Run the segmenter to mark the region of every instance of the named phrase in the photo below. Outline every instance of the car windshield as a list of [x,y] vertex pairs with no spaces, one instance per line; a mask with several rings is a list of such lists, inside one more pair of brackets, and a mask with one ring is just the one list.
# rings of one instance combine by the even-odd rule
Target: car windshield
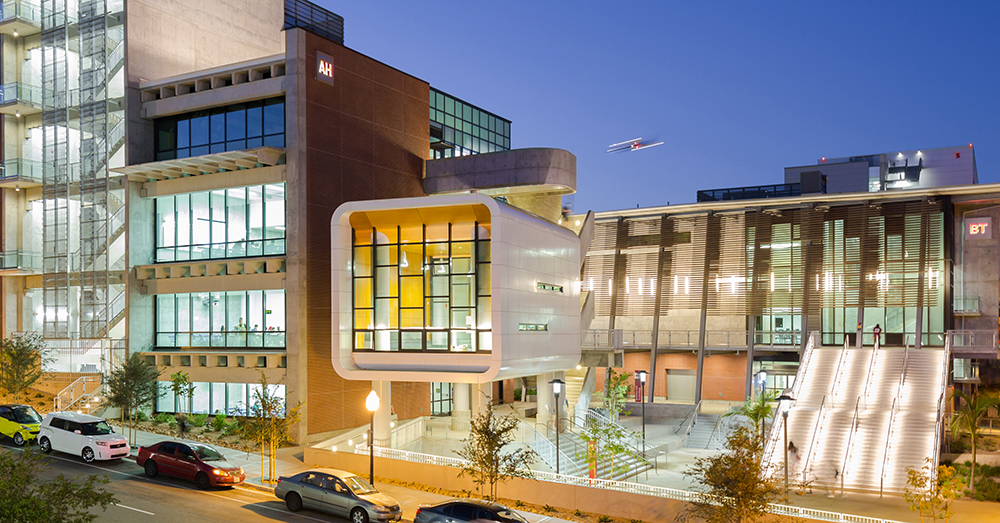
[[84,435],[102,435],[111,434],[113,431],[106,421],[101,421],[81,424],[81,433]]
[[197,456],[203,461],[221,461],[226,459],[218,451],[211,447],[198,446],[194,449]]
[[355,495],[361,495],[373,493],[377,492],[377,490],[365,480],[357,476],[351,476],[344,478],[344,481]]
[[22,406],[20,407],[15,407],[12,409],[15,415],[15,417],[18,423],[29,424],[40,423],[42,418],[31,406]]

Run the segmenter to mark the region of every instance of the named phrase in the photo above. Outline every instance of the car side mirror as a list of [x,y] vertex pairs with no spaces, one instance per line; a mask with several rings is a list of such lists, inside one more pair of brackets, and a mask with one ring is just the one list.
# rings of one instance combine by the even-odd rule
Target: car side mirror
[[80,435],[78,434],[82,434],[81,430],[77,429],[78,430],[74,430],[74,433]]

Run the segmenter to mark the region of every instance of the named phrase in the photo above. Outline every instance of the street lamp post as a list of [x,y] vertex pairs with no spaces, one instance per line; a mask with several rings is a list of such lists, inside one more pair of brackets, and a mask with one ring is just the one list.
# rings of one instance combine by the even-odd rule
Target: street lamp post
[[641,388],[642,430],[643,442],[642,444],[643,458],[645,458],[646,449],[645,444],[646,435],[645,430],[645,387],[647,376],[647,372],[644,370],[638,370],[637,373],[640,382]]
[[368,441],[370,460],[370,472],[369,483],[374,485],[374,420],[375,412],[379,409],[380,400],[376,392],[372,390],[367,397],[365,403],[366,407],[371,413],[371,422]]
[[559,416],[560,398],[562,391],[562,387],[564,383],[561,379],[556,378],[548,382],[551,384],[555,400],[555,422],[556,444],[556,473],[560,475],[559,443],[559,435],[560,421]]
[[783,448],[784,446],[784,486],[787,499],[787,496],[789,479],[788,464],[788,426],[787,428],[788,410],[790,402],[795,400],[785,392],[778,399],[782,414],[784,437]]

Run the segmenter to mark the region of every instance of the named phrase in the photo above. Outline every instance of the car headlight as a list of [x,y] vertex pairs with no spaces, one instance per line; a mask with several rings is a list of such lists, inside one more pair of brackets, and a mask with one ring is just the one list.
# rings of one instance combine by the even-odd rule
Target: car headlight
[[227,472],[224,471],[219,469],[213,469],[213,474],[221,476],[223,475],[227,475]]
[[377,505],[373,508],[379,512],[389,512],[390,508],[385,506]]
[[239,474],[242,475],[244,474],[244,469],[241,467],[239,467]]
[[95,443],[100,446],[105,447],[111,446],[110,445],[110,443],[105,441],[96,441]]
[[28,427],[24,425],[20,425],[20,428],[23,430],[29,430],[29,427]]

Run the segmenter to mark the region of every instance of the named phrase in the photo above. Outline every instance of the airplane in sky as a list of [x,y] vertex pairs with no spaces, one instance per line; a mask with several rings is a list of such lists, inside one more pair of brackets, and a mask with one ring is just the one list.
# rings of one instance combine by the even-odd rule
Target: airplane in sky
[[610,145],[608,150],[605,152],[609,153],[625,151],[636,151],[647,148],[661,145],[665,142],[649,143],[642,143],[642,138],[633,139]]

